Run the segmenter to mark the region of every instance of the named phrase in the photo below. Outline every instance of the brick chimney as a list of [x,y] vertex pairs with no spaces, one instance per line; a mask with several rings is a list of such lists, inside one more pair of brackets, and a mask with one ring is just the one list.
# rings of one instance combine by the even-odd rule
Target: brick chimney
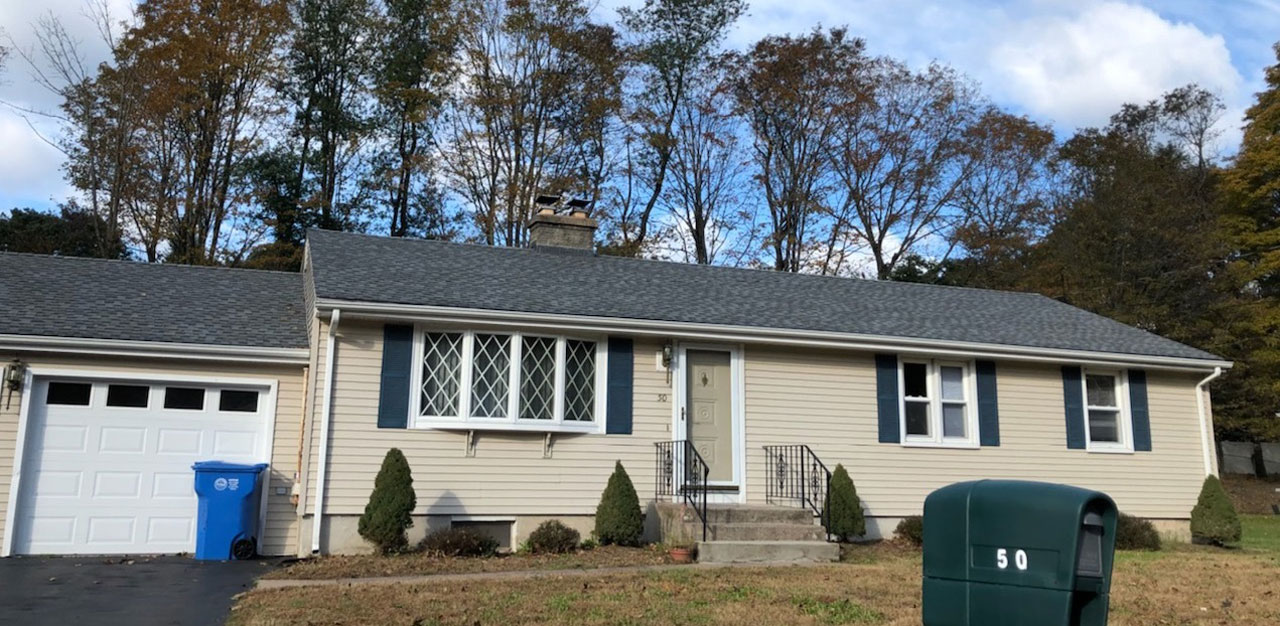
[[597,221],[589,217],[587,201],[578,199],[563,201],[562,196],[540,195],[534,201],[534,214],[529,223],[529,236],[531,246],[535,248],[548,248],[580,250],[586,252],[594,252],[594,237],[597,226]]

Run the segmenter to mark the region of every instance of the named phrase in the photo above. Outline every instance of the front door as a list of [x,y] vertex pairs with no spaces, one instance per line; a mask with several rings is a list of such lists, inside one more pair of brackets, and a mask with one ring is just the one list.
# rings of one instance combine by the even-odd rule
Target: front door
[[690,349],[686,353],[685,379],[687,418],[687,436],[709,468],[709,483],[732,484],[734,480],[734,444],[732,398],[731,354],[727,351]]

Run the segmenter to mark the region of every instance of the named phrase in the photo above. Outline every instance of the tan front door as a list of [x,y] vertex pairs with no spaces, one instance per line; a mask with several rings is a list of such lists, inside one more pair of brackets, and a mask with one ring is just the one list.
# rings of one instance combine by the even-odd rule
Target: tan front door
[[725,351],[691,350],[686,353],[686,388],[687,392],[686,403],[688,414],[688,437],[709,468],[709,480],[716,482],[731,482],[734,478],[734,458],[730,353]]

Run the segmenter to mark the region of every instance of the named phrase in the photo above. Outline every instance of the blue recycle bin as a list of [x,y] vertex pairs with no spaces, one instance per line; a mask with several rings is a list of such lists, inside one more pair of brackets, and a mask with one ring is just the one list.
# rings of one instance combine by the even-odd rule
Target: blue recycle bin
[[245,465],[218,461],[201,461],[192,466],[195,473],[195,489],[198,499],[197,532],[195,558],[199,560],[251,559],[257,552],[257,529],[261,499],[262,478],[268,464]]

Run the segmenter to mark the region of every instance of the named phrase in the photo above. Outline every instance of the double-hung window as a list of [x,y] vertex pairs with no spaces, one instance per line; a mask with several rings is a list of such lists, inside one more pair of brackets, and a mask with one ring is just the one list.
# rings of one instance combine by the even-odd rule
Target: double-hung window
[[1083,378],[1086,420],[1087,449],[1097,451],[1132,452],[1131,425],[1127,404],[1124,402],[1126,385],[1122,375],[1118,372],[1086,370]]
[[905,359],[900,363],[899,376],[901,426],[904,444],[973,447],[977,445],[976,403],[971,363]]
[[418,334],[417,400],[415,424],[421,427],[449,427],[583,431],[596,432],[603,422],[603,396],[606,354],[603,342],[591,339],[551,335],[482,331],[427,330]]

